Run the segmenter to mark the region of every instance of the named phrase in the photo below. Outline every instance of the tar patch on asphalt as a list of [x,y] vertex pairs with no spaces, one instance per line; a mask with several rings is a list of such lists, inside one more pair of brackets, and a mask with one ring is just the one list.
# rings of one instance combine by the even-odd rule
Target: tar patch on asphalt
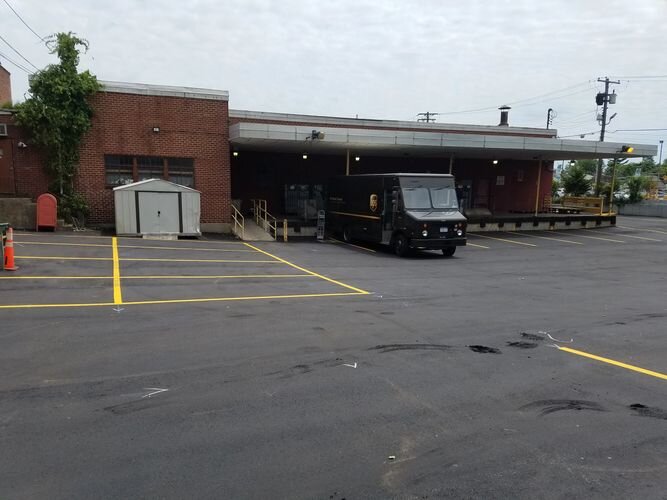
[[655,418],[660,419],[667,420],[667,411],[659,408],[644,406],[646,405],[636,403],[636,404],[629,405],[629,408],[635,412],[639,416]]
[[448,345],[436,344],[425,344],[417,343],[415,344],[396,344],[378,345],[370,349],[373,350],[377,350],[382,353],[405,350],[433,350],[442,351],[452,348]]
[[516,341],[509,342],[508,340],[507,344],[508,346],[520,349],[530,349],[538,347],[538,344],[534,342]]
[[521,335],[523,338],[534,341],[540,341],[544,340],[544,336],[539,335],[525,332],[522,332]]
[[521,407],[520,410],[538,410],[540,417],[553,413],[561,411],[586,411],[605,412],[607,410],[599,404],[591,401],[579,400],[562,399],[560,400],[541,400],[530,403]]
[[480,353],[501,354],[501,351],[499,349],[491,347],[480,345],[471,345],[467,347],[472,351],[478,353]]

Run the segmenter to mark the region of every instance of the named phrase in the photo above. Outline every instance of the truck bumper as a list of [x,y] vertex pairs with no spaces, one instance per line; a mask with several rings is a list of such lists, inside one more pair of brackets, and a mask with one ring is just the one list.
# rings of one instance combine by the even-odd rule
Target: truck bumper
[[446,238],[437,239],[415,238],[410,240],[409,245],[410,249],[439,250],[454,246],[465,246],[467,241],[465,237],[459,238]]

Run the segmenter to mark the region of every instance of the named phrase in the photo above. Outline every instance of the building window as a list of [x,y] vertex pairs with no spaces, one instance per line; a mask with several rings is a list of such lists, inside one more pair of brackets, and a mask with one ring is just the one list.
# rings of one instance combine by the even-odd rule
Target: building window
[[163,158],[155,157],[137,157],[137,180],[140,181],[151,179],[158,179],[165,178],[165,162]]
[[168,180],[175,183],[188,187],[194,187],[194,170],[193,159],[189,158],[167,158],[168,172]]
[[146,156],[133,156],[105,155],[105,182],[108,187],[112,187],[150,179],[163,179],[189,187],[194,187],[194,160],[190,158],[169,158]]
[[116,186],[127,184],[133,182],[133,157],[128,156],[105,155],[105,181],[107,185]]

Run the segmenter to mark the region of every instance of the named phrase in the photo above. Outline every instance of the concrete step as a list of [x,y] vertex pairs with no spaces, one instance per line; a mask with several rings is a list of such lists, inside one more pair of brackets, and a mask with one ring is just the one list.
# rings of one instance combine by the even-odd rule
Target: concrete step
[[245,241],[274,241],[274,238],[265,231],[260,227],[251,219],[246,218],[245,221],[244,236],[242,239]]

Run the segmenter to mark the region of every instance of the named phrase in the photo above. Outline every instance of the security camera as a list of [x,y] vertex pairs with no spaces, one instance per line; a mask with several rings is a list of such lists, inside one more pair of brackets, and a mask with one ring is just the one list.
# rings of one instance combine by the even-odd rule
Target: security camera
[[17,144],[18,147],[24,149],[22,148],[27,148],[27,144],[21,141],[20,140]]

